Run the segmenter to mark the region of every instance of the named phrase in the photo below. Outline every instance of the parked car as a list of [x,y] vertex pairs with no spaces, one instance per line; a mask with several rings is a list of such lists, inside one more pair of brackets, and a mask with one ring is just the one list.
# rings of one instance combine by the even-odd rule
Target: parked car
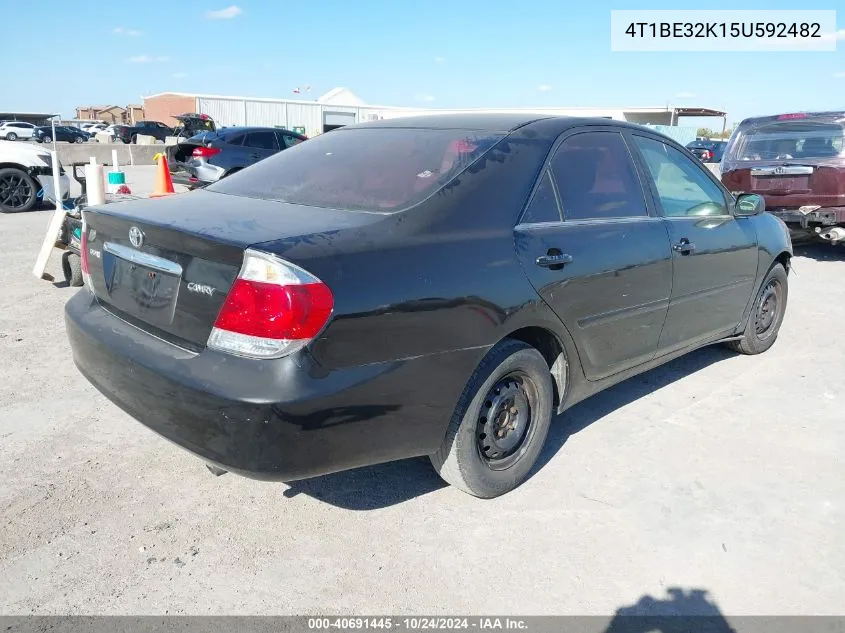
[[193,188],[205,186],[283,150],[294,146],[304,141],[306,137],[283,129],[260,127],[232,127],[213,132],[204,132],[167,149],[168,163],[174,183],[184,184]]
[[10,141],[14,141],[20,139],[27,139],[31,138],[35,127],[36,127],[33,123],[18,121],[5,121],[0,127],[0,139],[4,139]]
[[157,121],[138,121],[135,125],[131,126],[123,125],[115,125],[113,129],[114,135],[116,139],[125,143],[136,143],[138,135],[145,135],[154,137],[158,141],[164,141],[166,137],[173,135],[173,128]]
[[[91,134],[74,127],[68,126],[55,126],[55,132],[56,136],[55,140],[76,143],[83,143],[91,140]],[[32,138],[39,143],[51,143],[53,140],[53,130],[52,126],[42,126],[34,128]]]
[[717,163],[721,161],[725,148],[727,145],[727,141],[704,140],[696,140],[686,145],[686,148],[701,161],[707,163]]
[[[53,181],[53,167],[51,154],[34,145],[4,141],[0,141],[0,213],[30,211],[38,200],[40,191],[42,199],[55,201]],[[63,200],[67,198],[69,193],[69,183],[68,178],[60,164],[60,175],[59,180],[60,194]]]
[[770,211],[787,223],[795,239],[820,239],[836,244],[845,243],[845,136],[845,111],[795,113],[747,119],[741,122],[730,139],[722,164],[722,181],[730,191],[758,193],[763,196]]
[[105,123],[101,123],[97,123],[83,124],[78,128],[83,131],[87,132],[93,136],[94,135],[101,132],[104,132],[108,127]]
[[499,114],[416,116],[348,126],[297,145],[200,190],[152,201],[134,201],[85,209],[82,254],[88,289],[66,303],[66,326],[77,367],[101,392],[144,424],[219,468],[258,478],[285,481],[425,454],[445,480],[478,497],[495,497],[526,479],[542,448],[553,415],[599,391],[702,346],[723,341],[746,355],[764,352],[774,344],[786,308],[791,244],[783,223],[765,212],[761,196],[732,197],[712,174],[675,141],[645,128],[609,120]]

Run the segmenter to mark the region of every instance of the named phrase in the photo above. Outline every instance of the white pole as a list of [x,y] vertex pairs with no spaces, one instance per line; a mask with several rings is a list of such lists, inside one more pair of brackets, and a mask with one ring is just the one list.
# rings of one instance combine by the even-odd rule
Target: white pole
[[[59,170],[59,161],[56,149],[52,150],[53,180],[53,185],[54,195],[56,202],[56,209],[50,223],[47,233],[43,242],[33,270],[33,275],[40,279],[43,278],[50,255],[53,249],[60,230],[65,217],[65,213],[62,203],[62,196],[60,187]],[[54,147],[55,147],[55,136],[54,138]]]
[[119,171],[118,158],[117,150],[116,149],[112,149],[112,154],[113,170],[115,171]]
[[56,135],[55,122],[55,118],[51,118],[52,133],[53,153],[56,154],[57,150],[57,149],[56,142],[57,144]]

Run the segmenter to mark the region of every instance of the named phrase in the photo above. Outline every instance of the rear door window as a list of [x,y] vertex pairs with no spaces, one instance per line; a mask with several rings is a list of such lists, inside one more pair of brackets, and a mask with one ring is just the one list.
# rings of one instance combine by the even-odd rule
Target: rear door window
[[272,131],[261,131],[248,133],[244,142],[244,145],[254,148],[268,150],[278,150],[279,148],[275,135]]
[[520,221],[522,223],[536,223],[559,222],[561,221],[560,211],[555,193],[549,172],[547,171],[543,174],[536,191],[524,213]]
[[648,215],[642,188],[638,178],[629,152],[622,135],[616,132],[602,131],[575,134],[563,142],[552,160],[551,167],[557,187],[565,220],[605,219],[644,216]]
[[223,139],[226,144],[239,146],[242,145],[246,135],[243,133],[233,133],[225,135]]
[[414,205],[441,189],[469,166],[482,158],[505,135],[481,131],[453,129],[372,128],[340,128],[329,134],[321,134],[298,147],[296,152],[280,152],[239,173],[236,178],[225,178],[210,186],[209,191],[275,200],[311,206],[360,211],[393,212]]

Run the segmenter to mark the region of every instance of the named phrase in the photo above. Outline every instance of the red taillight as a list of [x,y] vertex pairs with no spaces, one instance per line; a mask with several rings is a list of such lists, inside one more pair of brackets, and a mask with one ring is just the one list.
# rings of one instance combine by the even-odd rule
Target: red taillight
[[310,339],[318,334],[328,319],[333,307],[332,295],[326,284],[316,283],[283,286],[239,278],[235,281],[213,327],[253,337],[292,340]]
[[783,120],[800,119],[807,118],[807,114],[803,113],[792,113],[790,114],[784,114],[777,117],[778,120]]
[[192,156],[200,158],[208,158],[213,156],[221,152],[221,148],[207,147],[196,147],[192,152]]
[[309,273],[270,254],[247,250],[244,257],[244,263],[238,277],[233,284],[218,315],[208,341],[209,348],[256,358],[275,358],[289,354],[303,347],[325,327],[333,310],[333,296],[327,285]]

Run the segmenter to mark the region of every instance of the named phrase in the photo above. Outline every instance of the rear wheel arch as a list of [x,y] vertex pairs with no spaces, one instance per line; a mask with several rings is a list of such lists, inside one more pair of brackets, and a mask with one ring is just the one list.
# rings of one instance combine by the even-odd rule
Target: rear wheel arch
[[580,358],[576,347],[568,332],[556,333],[547,327],[539,325],[523,326],[506,334],[499,342],[508,339],[514,339],[525,343],[539,351],[547,363],[553,380],[554,390],[554,408],[557,413],[561,413],[568,397],[572,391],[573,383],[580,369]]

